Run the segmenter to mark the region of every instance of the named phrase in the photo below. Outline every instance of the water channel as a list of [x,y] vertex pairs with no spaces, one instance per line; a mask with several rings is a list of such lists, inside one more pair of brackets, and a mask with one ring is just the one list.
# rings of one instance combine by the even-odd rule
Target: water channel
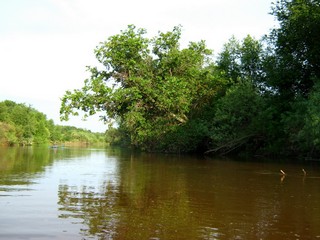
[[[320,162],[306,162],[294,163],[290,161],[252,160],[239,160],[224,158],[209,158],[181,155],[172,155],[136,153],[113,148],[62,148],[34,147],[14,147],[10,148],[0,147],[0,239],[64,239],[139,239],[208,239],[273,239],[320,239]],[[280,175],[280,170],[285,172],[286,176]],[[306,176],[301,169],[306,171]]]

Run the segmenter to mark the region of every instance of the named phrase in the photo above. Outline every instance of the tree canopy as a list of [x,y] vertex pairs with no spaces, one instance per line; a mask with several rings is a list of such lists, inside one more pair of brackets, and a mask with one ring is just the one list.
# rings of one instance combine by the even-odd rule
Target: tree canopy
[[182,31],[180,26],[175,26],[171,31],[163,32],[152,38],[147,38],[145,29],[130,25],[126,29],[102,42],[95,50],[95,54],[101,66],[88,67],[91,77],[86,79],[82,88],[66,92],[62,100],[60,112],[61,118],[67,120],[70,115],[77,115],[82,110],[89,116],[99,111],[104,113],[105,120],[114,120],[117,124],[117,130],[111,128],[109,137],[119,142],[119,138],[138,148],[154,151],[205,151],[226,153],[244,151],[256,154],[296,154],[313,155],[320,150],[319,140],[317,136],[319,109],[317,105],[320,71],[320,47],[318,39],[320,26],[320,5],[318,1],[310,0],[279,0],[271,6],[272,13],[279,22],[279,26],[274,28],[264,38],[257,40],[249,35],[241,41],[232,36],[215,59],[211,50],[207,48],[205,41],[191,42],[184,49],[180,45]]
[[192,113],[209,100],[214,90],[211,72],[206,68],[212,52],[207,48],[204,41],[190,43],[187,48],[180,49],[179,42],[181,34],[181,27],[176,27],[170,32],[160,34],[150,40],[143,35],[147,32],[143,29],[138,29],[130,24],[127,29],[119,34],[111,37],[96,48],[95,53],[97,58],[105,69],[99,70],[95,67],[90,67],[91,78],[86,80],[83,89],[72,92],[67,92],[62,100],[61,112],[63,119],[67,119],[70,114],[77,114],[76,110],[83,110],[93,115],[97,111],[105,111],[107,118],[117,120],[121,127],[125,129],[130,136],[132,144],[140,147],[146,143],[151,144],[179,125],[184,124],[190,119]]

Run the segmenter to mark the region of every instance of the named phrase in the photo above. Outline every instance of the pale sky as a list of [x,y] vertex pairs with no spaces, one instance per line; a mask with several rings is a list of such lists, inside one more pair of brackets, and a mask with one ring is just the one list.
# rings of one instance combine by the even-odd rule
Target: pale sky
[[53,119],[55,124],[70,125],[104,133],[106,127],[96,116],[82,122],[81,117],[72,118],[69,122],[59,122],[60,99],[66,91],[81,88],[84,80],[89,76],[85,69],[87,65],[93,66],[97,65],[93,51],[100,42],[105,41],[108,37],[119,33],[130,24],[146,29],[149,37],[153,37],[160,31],[171,31],[174,26],[182,25],[182,44],[192,41],[205,40],[208,48],[212,49],[215,54],[219,53],[223,45],[233,35],[240,40],[249,34],[257,39],[268,33],[276,24],[274,17],[269,14],[272,0],[165,0],[159,1],[143,0],[15,0],[0,0],[0,101],[9,100],[29,105],[46,115],[48,119]]

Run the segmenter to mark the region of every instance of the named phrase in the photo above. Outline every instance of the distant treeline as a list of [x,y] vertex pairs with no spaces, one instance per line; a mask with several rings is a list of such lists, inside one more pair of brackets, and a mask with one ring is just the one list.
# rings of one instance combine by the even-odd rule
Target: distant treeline
[[53,121],[47,119],[46,115],[27,105],[20,103],[19,104],[8,100],[0,102],[0,145],[21,145],[44,144],[54,144],[70,142],[75,143],[85,143],[89,144],[96,143],[102,143],[106,141],[103,133],[94,133],[88,130],[78,128],[70,126],[55,125]]

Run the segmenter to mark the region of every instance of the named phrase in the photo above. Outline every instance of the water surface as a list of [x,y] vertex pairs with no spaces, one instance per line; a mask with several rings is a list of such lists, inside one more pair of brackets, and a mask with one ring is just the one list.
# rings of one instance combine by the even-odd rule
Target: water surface
[[[224,158],[206,159],[192,156],[148,154],[134,154],[118,149],[66,148],[51,149],[42,147],[24,148],[0,148],[0,239],[282,239],[320,239],[320,171],[317,163],[290,163],[283,161],[238,161]],[[280,176],[280,169],[286,172],[286,176]],[[308,172],[305,177],[302,171],[303,167]]]

